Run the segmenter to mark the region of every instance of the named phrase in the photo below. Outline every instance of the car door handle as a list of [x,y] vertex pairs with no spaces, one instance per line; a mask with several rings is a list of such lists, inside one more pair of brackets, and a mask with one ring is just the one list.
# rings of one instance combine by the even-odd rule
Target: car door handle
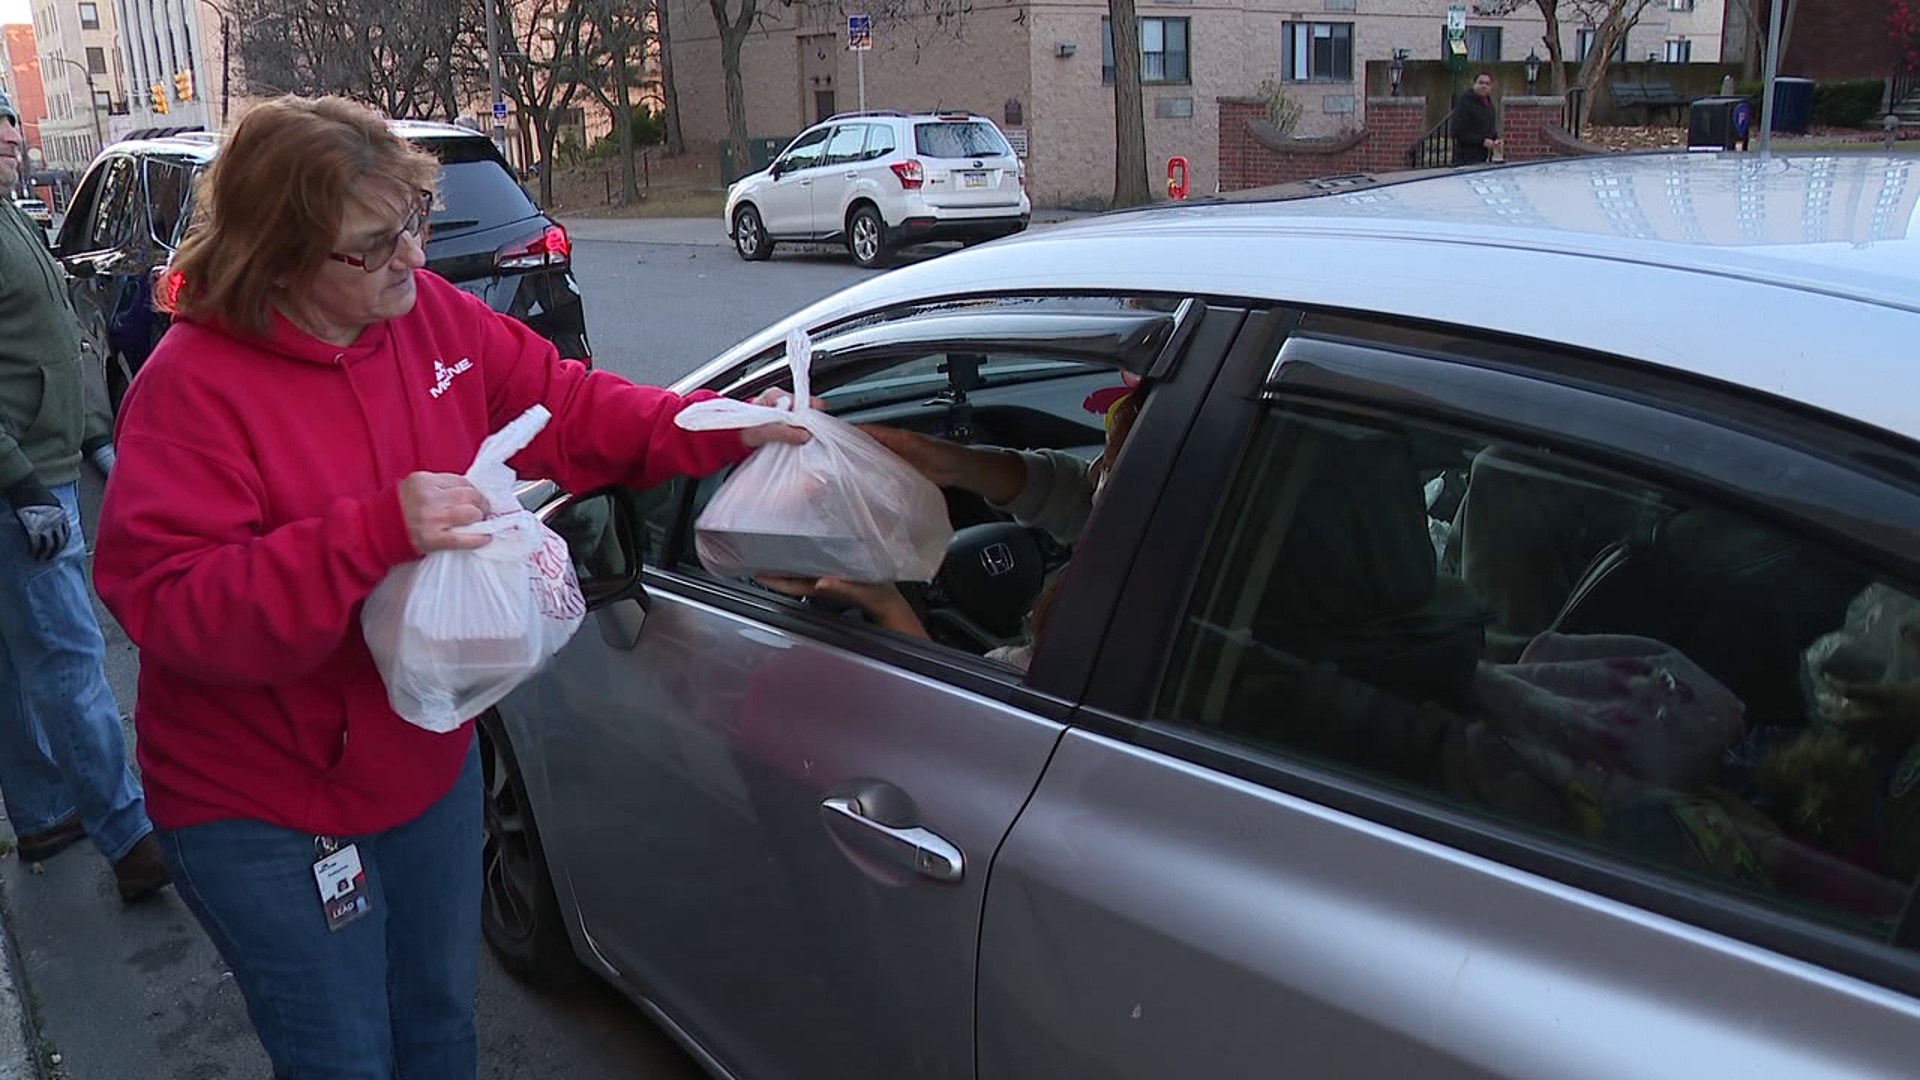
[[855,825],[882,838],[882,845],[889,858],[921,875],[942,883],[958,883],[964,875],[964,859],[959,849],[938,835],[921,827],[897,827],[886,825],[866,815],[856,798],[835,796],[825,799],[822,804],[823,813],[833,820]]
[[859,173],[855,171],[850,171],[843,174],[843,178],[848,179],[858,179]]
[[809,177],[808,179],[804,179],[799,182],[799,186],[811,186],[812,181]]

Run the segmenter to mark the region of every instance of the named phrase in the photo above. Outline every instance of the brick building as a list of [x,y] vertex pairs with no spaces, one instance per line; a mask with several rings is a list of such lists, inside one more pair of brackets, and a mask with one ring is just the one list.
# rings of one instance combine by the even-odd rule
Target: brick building
[[[1405,50],[1408,59],[1441,59],[1448,0],[1315,0],[1310,9],[1292,0],[1139,0],[1149,169],[1157,175],[1172,155],[1190,159],[1192,191],[1211,193],[1218,177],[1219,100],[1255,94],[1264,80],[1276,80],[1303,111],[1297,134],[1331,136],[1362,130],[1368,120],[1367,66]],[[866,106],[906,110],[967,109],[993,118],[1026,150],[1030,192],[1040,205],[1094,204],[1112,193],[1113,106],[1103,0],[974,0],[970,5],[932,0],[931,7],[966,11],[963,19],[885,21],[875,15],[873,49],[865,58]],[[845,4],[798,0],[789,6],[761,3],[764,19],[749,33],[742,64],[749,137],[786,137],[827,115],[857,108],[855,57],[846,50]],[[676,77],[684,132],[692,140],[721,140],[728,131],[718,30],[708,0],[670,0]],[[1637,62],[1716,63],[1722,58],[1726,0],[1654,0],[1618,54]],[[1544,25],[1534,3],[1469,0],[1466,37],[1471,63],[1516,62],[1534,51],[1544,55]],[[1563,28],[1565,55],[1577,59],[1591,40],[1591,30],[1572,22]]]
[[[1888,0],[1800,0],[1794,7],[1794,24],[1786,39],[1788,52],[1781,58],[1780,75],[1825,80],[1849,78],[1883,78],[1894,73],[1898,53],[1887,30]],[[1763,0],[1756,3],[1762,27],[1770,16]]]
[[27,24],[4,25],[8,65],[7,89],[21,120],[23,137],[30,150],[41,150],[40,124],[47,118],[47,107],[33,27]]

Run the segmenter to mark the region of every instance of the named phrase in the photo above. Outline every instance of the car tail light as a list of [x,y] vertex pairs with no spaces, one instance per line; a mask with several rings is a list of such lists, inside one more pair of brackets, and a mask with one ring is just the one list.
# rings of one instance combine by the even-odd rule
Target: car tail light
[[495,259],[496,268],[503,270],[516,270],[535,269],[548,266],[566,266],[570,260],[571,244],[567,232],[555,223],[546,227],[543,232],[527,240],[517,241],[498,250]]
[[150,271],[150,294],[159,310],[170,314],[173,310],[184,282],[184,275],[177,271],[171,271],[166,265],[155,267]]
[[916,190],[921,188],[924,182],[924,172],[921,162],[916,159],[909,159],[904,161],[892,164],[890,168],[898,177],[904,190]]

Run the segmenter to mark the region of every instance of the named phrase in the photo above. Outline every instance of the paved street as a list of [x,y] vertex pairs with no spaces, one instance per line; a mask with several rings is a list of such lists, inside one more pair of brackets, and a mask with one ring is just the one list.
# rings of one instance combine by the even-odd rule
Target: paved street
[[[0,859],[0,881],[24,967],[26,995],[38,1012],[48,1051],[61,1057],[54,1075],[73,1080],[262,1080],[269,1072],[230,976],[186,910],[171,893],[152,903],[124,910],[114,896],[110,873],[98,855],[83,846],[54,859],[39,872],[11,858]],[[575,260],[600,365],[638,381],[669,381],[770,321],[866,276],[842,254],[781,252],[769,263],[745,264],[734,255],[716,225],[624,229],[630,223],[584,223],[576,231]],[[479,1009],[483,1077],[493,1079],[565,1077],[569,1080],[686,1080],[702,1074],[627,1001],[598,986],[561,998],[532,994],[506,976],[484,953]],[[109,676],[124,709],[133,706],[137,660],[126,638],[102,611],[108,636]],[[99,498],[97,482],[85,493],[90,523]]]

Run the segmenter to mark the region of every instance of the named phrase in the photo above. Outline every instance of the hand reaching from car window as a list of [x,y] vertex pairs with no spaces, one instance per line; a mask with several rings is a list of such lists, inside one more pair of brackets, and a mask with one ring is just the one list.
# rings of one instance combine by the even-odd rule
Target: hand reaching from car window
[[1017,499],[1026,483],[1026,468],[1018,456],[1006,451],[974,448],[898,428],[870,425],[861,429],[938,486],[964,489],[980,495],[996,504],[1005,505]]
[[897,587],[889,583],[861,583],[832,578],[811,579],[764,575],[754,578],[763,586],[786,595],[801,598],[823,598],[859,607],[878,627],[897,633],[922,638],[929,637],[920,620]]

